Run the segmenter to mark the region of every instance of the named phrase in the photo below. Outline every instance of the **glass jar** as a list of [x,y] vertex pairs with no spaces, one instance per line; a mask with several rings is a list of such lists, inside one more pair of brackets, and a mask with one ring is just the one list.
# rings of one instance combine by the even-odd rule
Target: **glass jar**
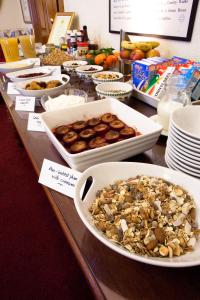
[[191,104],[190,98],[189,91],[187,88],[187,81],[180,75],[172,75],[168,80],[166,84],[157,107],[158,121],[163,127],[163,130],[168,131],[170,120],[170,118],[173,112],[177,109],[187,105]]

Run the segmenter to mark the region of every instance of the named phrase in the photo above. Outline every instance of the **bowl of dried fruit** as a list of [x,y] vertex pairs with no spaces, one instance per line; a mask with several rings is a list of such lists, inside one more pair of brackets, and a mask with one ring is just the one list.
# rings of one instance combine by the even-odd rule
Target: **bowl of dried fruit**
[[76,72],[80,78],[84,79],[85,80],[92,80],[92,75],[103,70],[103,67],[102,66],[94,65],[87,65],[85,66],[80,66],[76,68]]
[[43,77],[39,77],[34,79],[26,80],[18,82],[15,83],[15,87],[22,95],[26,96],[41,97],[44,95],[55,95],[66,89],[70,78],[69,76],[64,74],[60,74],[60,75],[49,76]]
[[[84,224],[97,239],[113,250],[129,258],[141,262],[158,266],[169,267],[186,267],[200,265],[199,216],[200,218],[200,189],[198,180],[187,175],[167,168],[151,164],[124,162],[111,162],[109,163],[104,163],[93,166],[83,172],[76,185],[75,196],[75,206],[80,217]],[[88,178],[92,179],[92,183],[83,200],[80,195],[83,187]]]
[[72,60],[68,61],[65,61],[63,64],[64,69],[71,75],[76,75],[76,68],[82,66],[84,66],[88,64],[88,62],[83,60]]
[[49,138],[64,160],[69,164],[71,168],[82,171],[95,164],[108,161],[119,161],[143,152],[151,148],[156,142],[160,134],[162,127],[150,119],[116,99],[110,98],[87,103],[53,112],[45,112],[41,114],[45,129]]

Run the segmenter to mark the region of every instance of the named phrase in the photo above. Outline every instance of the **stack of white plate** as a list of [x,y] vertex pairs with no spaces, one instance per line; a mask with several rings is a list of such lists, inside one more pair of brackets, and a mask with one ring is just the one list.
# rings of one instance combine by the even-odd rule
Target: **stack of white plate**
[[166,163],[170,168],[184,172],[195,177],[200,178],[200,107],[196,106],[187,106],[176,110],[172,115],[168,135],[167,148],[166,146],[165,159]]

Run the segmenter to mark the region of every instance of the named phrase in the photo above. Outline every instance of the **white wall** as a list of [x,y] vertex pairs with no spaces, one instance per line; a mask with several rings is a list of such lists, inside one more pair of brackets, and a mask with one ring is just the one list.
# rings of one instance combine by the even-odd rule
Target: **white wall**
[[[82,28],[83,24],[88,26],[88,34],[90,39],[95,39],[101,47],[112,47],[118,50],[119,48],[119,34],[113,34],[109,33],[109,0],[64,0],[65,11],[74,11],[77,16],[73,28]],[[195,59],[200,60],[200,5],[199,3],[193,31],[192,39],[191,42],[186,42],[169,40],[165,39],[154,39],[159,41],[161,45],[159,47],[162,56],[169,57],[173,55]]]
[[0,30],[9,29],[16,29],[23,28],[27,26],[28,25],[24,23],[22,13],[20,4],[20,0],[2,0],[0,6]]

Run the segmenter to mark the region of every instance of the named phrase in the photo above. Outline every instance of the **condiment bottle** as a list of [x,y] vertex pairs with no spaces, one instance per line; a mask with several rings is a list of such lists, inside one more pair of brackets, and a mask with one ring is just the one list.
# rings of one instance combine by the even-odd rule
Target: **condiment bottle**
[[77,32],[77,42],[83,42],[83,35],[81,31]]
[[85,24],[83,27],[83,40],[84,42],[88,42],[89,40],[87,31],[87,27]]
[[72,31],[71,30],[67,30],[66,39],[68,47],[69,49],[70,47],[71,36],[70,38],[71,34]]
[[75,33],[72,32],[70,36],[70,51],[73,55],[74,53],[75,52],[77,48],[77,44],[76,37]]

